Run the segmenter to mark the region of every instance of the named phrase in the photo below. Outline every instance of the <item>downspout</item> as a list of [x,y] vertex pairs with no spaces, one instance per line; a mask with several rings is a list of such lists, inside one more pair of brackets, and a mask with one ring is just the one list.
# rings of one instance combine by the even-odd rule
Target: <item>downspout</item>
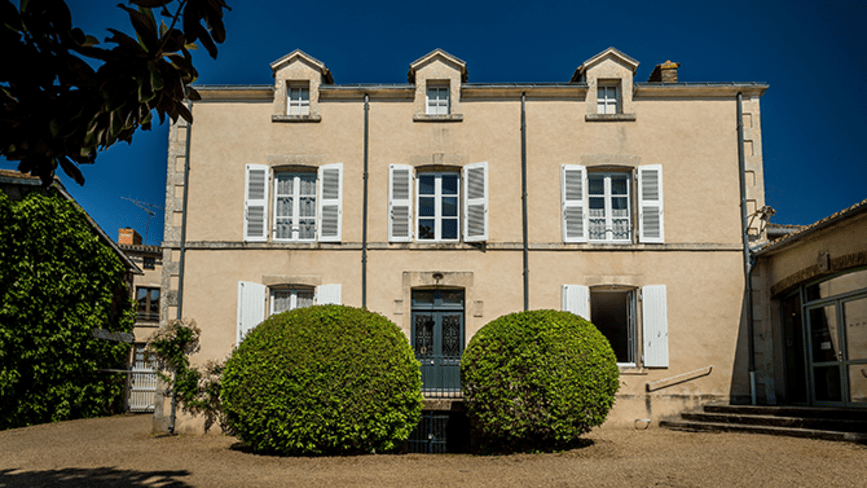
[[363,154],[363,205],[362,250],[362,308],[366,308],[367,284],[367,247],[368,217],[368,158],[369,136],[369,94],[364,94],[364,131]]
[[[190,120],[187,125],[184,170],[184,191],[183,195],[179,266],[178,277],[177,304],[177,311],[176,318],[181,321],[183,310],[184,273],[185,265],[186,237],[187,221],[188,191],[190,164],[191,134],[192,128],[192,122]],[[169,429],[169,433],[174,434],[175,429],[177,402],[176,392],[172,392],[172,396]],[[192,101],[188,99],[186,103],[188,111],[192,114]],[[173,380],[176,378],[177,370],[173,370]]]
[[526,141],[526,92],[522,92],[521,101],[521,160],[522,194],[523,258],[523,289],[524,311],[529,311],[529,274],[528,251],[528,226],[527,203],[527,172]]
[[757,405],[756,390],[756,372],[754,352],[753,308],[752,285],[751,277],[753,265],[749,242],[749,235],[745,172],[743,121],[743,96],[740,91],[737,95],[737,121],[738,155],[740,178],[741,218],[744,260],[744,271],[747,300],[747,320],[749,372],[751,405]]

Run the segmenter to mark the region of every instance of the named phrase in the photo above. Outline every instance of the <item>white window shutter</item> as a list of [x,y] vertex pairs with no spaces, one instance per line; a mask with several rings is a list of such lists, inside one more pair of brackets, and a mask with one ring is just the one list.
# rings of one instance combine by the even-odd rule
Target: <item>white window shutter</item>
[[412,242],[412,194],[413,166],[393,164],[389,166],[389,210],[388,237],[390,242]]
[[669,367],[668,341],[666,285],[661,285],[642,286],[642,312],[644,355],[644,367]]
[[329,304],[341,305],[341,284],[324,284],[316,287],[316,304],[320,305]]
[[262,242],[267,241],[268,234],[267,229],[268,187],[270,169],[267,165],[246,164],[244,220],[244,240],[250,242]]
[[646,243],[664,243],[662,169],[662,165],[648,165],[638,167],[639,242]]
[[582,243],[588,241],[588,216],[587,207],[586,168],[579,165],[561,165],[561,216],[562,238],[564,242]]
[[258,283],[238,281],[238,303],[236,344],[240,344],[246,334],[265,319],[265,310],[266,286]]
[[342,237],[342,185],[343,163],[334,164],[321,166],[318,171],[319,192],[318,197],[319,204],[318,215],[318,241],[323,242],[340,242]]
[[563,311],[567,311],[579,316],[589,321],[590,320],[589,291],[589,287],[582,285],[562,285],[562,303],[561,307]]
[[466,165],[462,171],[462,177],[464,181],[464,207],[463,211],[464,217],[464,242],[479,242],[488,240],[488,162],[481,162]]

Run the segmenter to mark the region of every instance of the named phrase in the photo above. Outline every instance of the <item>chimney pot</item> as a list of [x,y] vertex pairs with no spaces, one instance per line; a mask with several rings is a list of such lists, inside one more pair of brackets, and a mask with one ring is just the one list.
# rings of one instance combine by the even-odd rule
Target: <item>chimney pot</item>
[[142,239],[141,235],[137,233],[134,229],[128,227],[119,229],[118,242],[119,244],[136,245],[142,245]]
[[664,63],[660,64],[655,67],[647,82],[678,83],[678,77],[677,70],[680,64],[668,60]]

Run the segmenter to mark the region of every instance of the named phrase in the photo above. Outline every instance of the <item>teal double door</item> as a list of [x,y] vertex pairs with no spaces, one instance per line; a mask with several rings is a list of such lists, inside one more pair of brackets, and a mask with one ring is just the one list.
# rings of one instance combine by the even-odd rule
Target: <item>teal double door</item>
[[452,396],[460,392],[460,360],[464,345],[464,290],[417,290],[412,292],[412,344],[415,354],[421,365],[423,388],[426,395],[442,394]]

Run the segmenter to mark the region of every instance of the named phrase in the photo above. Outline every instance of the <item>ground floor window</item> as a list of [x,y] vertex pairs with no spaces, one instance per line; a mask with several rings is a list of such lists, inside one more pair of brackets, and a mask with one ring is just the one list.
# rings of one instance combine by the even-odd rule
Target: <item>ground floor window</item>
[[604,288],[600,289],[591,288],[590,295],[590,309],[591,321],[609,341],[615,353],[618,363],[635,364],[635,336],[636,332],[635,321],[635,290],[613,289]]
[[412,344],[416,357],[421,363],[423,389],[427,395],[434,394],[452,395],[460,392],[460,359],[464,345],[464,290],[414,290],[412,294]]
[[271,314],[281,313],[282,312],[312,306],[314,303],[314,289],[311,287],[301,288],[273,289],[271,295]]

